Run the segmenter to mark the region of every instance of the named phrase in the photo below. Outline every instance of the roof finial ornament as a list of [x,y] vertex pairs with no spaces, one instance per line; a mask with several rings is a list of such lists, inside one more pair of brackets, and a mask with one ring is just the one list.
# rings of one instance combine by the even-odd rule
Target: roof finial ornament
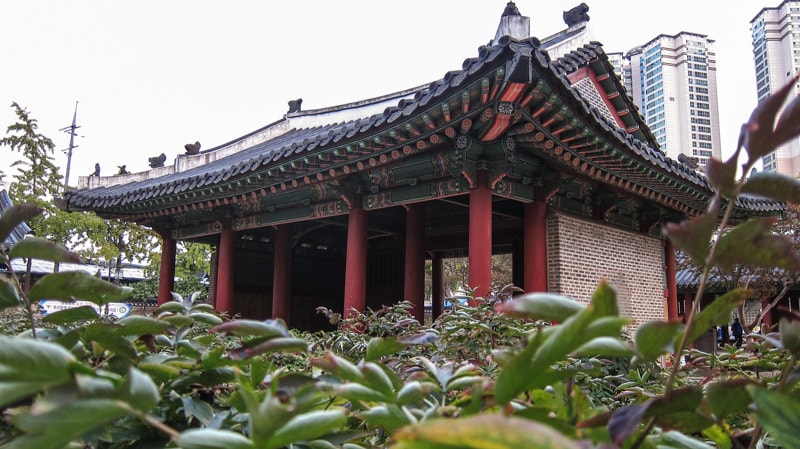
[[195,155],[199,154],[201,146],[200,142],[198,141],[197,141],[193,144],[189,143],[189,144],[184,145],[185,150],[185,154],[190,155]]
[[148,158],[149,166],[152,168],[156,168],[163,167],[166,160],[166,156],[163,152],[159,156],[153,157]]
[[564,11],[562,16],[564,21],[568,27],[572,27],[574,25],[585,22],[588,22],[590,18],[588,14],[589,6],[585,3],[581,3],[581,4],[567,11]]
[[297,98],[299,99],[288,101],[289,109],[288,113],[300,112],[302,103],[302,98]]
[[502,17],[511,16],[520,16],[521,14],[517,7],[513,1],[509,1],[506,6],[504,11],[502,15]]

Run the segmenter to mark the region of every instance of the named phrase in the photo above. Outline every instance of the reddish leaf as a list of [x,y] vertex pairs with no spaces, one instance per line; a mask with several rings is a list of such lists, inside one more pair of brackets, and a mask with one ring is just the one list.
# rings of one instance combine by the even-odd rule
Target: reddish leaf
[[755,382],[745,378],[711,382],[704,387],[707,400],[712,412],[719,419],[723,419],[732,414],[746,412],[748,407],[752,401],[745,387]]
[[633,434],[642,420],[650,405],[650,403],[629,406],[618,409],[614,412],[608,422],[608,426],[609,434],[613,442],[619,446],[622,442]]
[[706,174],[712,186],[726,198],[732,198],[735,185],[738,158],[740,150],[737,149],[736,153],[724,163],[714,158],[709,159],[706,166]]
[[[782,144],[799,135],[800,133],[800,97],[795,97],[782,111],[775,128],[775,139],[778,145]],[[792,86],[794,83],[790,83]]]
[[748,121],[742,129],[743,134],[740,139],[743,143],[749,155],[749,159],[748,164],[754,163],[757,159],[772,152],[779,144],[774,132],[774,126],[777,115],[797,80],[797,74],[792,80],[757,106],[752,113]]
[[665,234],[688,255],[697,265],[704,266],[710,249],[710,241],[713,233],[716,228],[717,219],[719,211],[719,197],[715,196],[709,206],[709,210],[705,215],[678,223],[666,223],[664,230]]
[[793,178],[774,172],[761,172],[755,174],[748,179],[742,187],[741,192],[763,196],[779,201],[797,204],[800,204],[800,180]]
[[652,400],[645,416],[655,418],[657,424],[664,428],[673,429],[678,429],[685,433],[697,433],[715,423],[711,418],[697,411],[703,399],[703,389],[699,386],[693,386],[674,390]]
[[723,271],[728,271],[734,266],[739,264],[756,266],[769,268],[778,267],[793,271],[800,271],[800,257],[792,250],[792,241],[787,237],[772,233],[772,226],[776,220],[773,216],[764,218],[752,218],[723,234],[718,243],[714,262],[718,264]]

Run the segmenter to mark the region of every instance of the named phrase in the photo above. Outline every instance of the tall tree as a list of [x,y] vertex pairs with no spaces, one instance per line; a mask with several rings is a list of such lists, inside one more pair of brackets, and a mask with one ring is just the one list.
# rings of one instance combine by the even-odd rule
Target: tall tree
[[23,158],[13,162],[11,166],[17,168],[16,180],[10,184],[9,195],[16,204],[28,203],[37,205],[52,213],[55,209],[51,199],[59,192],[61,176],[58,172],[58,168],[53,161],[54,144],[51,139],[39,133],[37,120],[32,118],[27,110],[15,102],[11,105],[19,121],[7,127],[6,136],[0,139],[0,146],[7,146],[14,152],[20,153]]
[[158,245],[155,233],[148,229],[135,224],[116,220],[106,220],[96,217],[88,223],[93,226],[87,243],[89,254],[102,258],[109,263],[109,272],[112,262],[116,269],[116,274],[113,279],[108,280],[118,283],[123,261],[133,262],[138,261],[144,262],[151,257],[153,251]]

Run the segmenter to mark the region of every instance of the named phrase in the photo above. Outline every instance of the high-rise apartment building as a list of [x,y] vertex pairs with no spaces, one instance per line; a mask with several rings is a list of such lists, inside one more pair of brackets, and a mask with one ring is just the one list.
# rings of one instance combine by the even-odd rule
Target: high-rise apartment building
[[[790,1],[786,0],[776,7],[763,9],[750,21],[756,78],[758,101],[762,100],[785,85],[795,74],[800,73],[800,1]],[[795,177],[800,176],[800,139],[795,139],[762,158],[763,170],[776,172]],[[794,91],[794,95],[799,95],[797,86]]]
[[681,154],[696,161],[700,169],[704,168],[708,159],[712,157],[721,158],[721,146],[714,41],[701,34],[682,32],[675,35],[660,35],[645,44],[630,51],[626,55],[631,67],[621,69],[630,71],[629,92],[662,149],[670,157],[677,160]]

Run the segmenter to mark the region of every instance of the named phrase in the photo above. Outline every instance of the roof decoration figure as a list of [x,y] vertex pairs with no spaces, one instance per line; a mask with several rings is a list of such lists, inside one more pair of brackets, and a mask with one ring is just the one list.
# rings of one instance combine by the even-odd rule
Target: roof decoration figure
[[155,157],[151,157],[148,159],[150,168],[154,168],[163,167],[166,160],[166,156],[163,152],[161,155]]
[[292,113],[299,112],[301,111],[302,99],[303,98],[297,98],[299,99],[289,101],[288,103],[289,107],[288,113]]
[[187,155],[194,155],[199,154],[201,146],[200,142],[196,141],[195,143],[191,143],[184,145],[185,150]]
[[588,14],[589,6],[585,3],[581,3],[581,4],[567,11],[563,11],[563,19],[567,26],[570,27],[584,22],[588,22],[590,18]]
[[502,17],[509,16],[517,16],[521,15],[520,11],[519,10],[513,1],[509,1],[502,15]]

